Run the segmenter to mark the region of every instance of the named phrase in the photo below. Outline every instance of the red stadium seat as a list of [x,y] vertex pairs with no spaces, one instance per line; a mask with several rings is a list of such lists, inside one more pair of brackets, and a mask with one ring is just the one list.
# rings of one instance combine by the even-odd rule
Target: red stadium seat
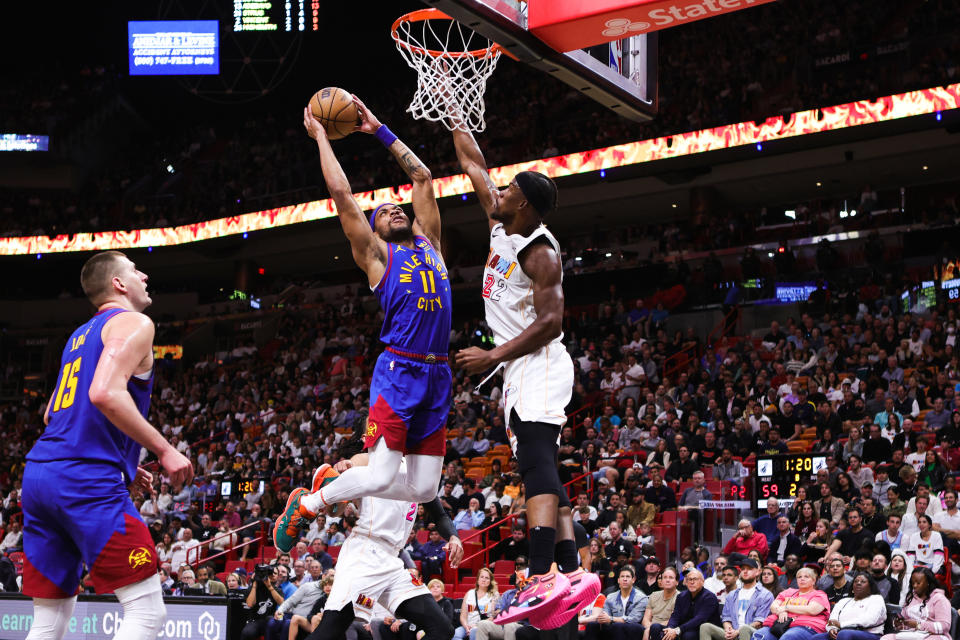
[[421,529],[417,531],[416,539],[420,544],[424,544],[428,541],[429,537],[429,532],[425,529]]
[[341,550],[341,546],[337,545],[339,546],[334,546],[328,547],[327,552],[335,562],[338,558],[339,554]]

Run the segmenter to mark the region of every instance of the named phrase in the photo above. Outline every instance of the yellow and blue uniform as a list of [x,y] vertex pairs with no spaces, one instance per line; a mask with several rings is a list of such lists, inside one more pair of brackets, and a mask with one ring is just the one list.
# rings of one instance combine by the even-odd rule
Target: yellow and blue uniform
[[[29,452],[23,478],[22,501],[24,524],[23,542],[25,555],[23,593],[34,597],[62,598],[74,595],[80,582],[83,562],[88,565],[97,592],[108,592],[154,575],[159,567],[151,536],[129,496],[127,486],[135,478],[141,446],[111,423],[90,401],[89,392],[103,348],[101,332],[106,322],[125,310],[113,308],[99,312],[73,332],[62,354],[56,391],[50,405],[48,426]],[[146,379],[132,377],[126,386],[141,414],[147,417],[153,380],[152,374]]]
[[451,290],[446,267],[426,237],[415,236],[413,249],[389,242],[386,271],[375,289],[385,316],[380,338],[387,346],[375,365],[370,388],[370,411],[365,437],[365,445],[371,448],[382,435],[390,449],[410,454],[444,455],[446,439],[445,427],[451,399],[451,373],[447,362],[451,324]]

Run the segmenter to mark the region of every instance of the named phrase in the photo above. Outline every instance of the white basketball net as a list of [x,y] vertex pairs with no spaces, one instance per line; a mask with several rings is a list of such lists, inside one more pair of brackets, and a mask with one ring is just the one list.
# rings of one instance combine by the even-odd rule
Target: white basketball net
[[401,20],[392,34],[398,49],[406,61],[418,74],[417,89],[407,110],[414,118],[443,123],[449,130],[480,132],[485,129],[485,107],[483,99],[487,80],[493,72],[500,57],[500,50],[489,40],[437,11],[437,18],[414,21]]

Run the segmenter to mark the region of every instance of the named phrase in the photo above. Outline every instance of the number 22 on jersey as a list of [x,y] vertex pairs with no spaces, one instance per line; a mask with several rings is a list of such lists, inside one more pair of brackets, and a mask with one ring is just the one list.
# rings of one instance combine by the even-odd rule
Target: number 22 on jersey
[[78,382],[77,376],[81,363],[82,357],[77,357],[76,359],[65,364],[60,378],[60,382],[52,410],[54,412],[71,407],[74,401]]
[[504,280],[496,278],[492,274],[487,274],[485,280],[482,292],[482,296],[490,299],[494,301],[500,301],[503,292],[506,287],[506,283]]

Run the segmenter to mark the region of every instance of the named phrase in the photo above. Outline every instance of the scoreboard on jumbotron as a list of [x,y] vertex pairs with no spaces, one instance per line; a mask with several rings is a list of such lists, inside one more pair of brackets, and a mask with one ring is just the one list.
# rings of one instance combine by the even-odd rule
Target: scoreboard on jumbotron
[[780,501],[781,507],[790,505],[795,499],[798,487],[816,478],[817,472],[822,468],[826,468],[826,456],[822,454],[798,453],[758,456],[756,461],[755,490],[755,497],[758,509],[765,509],[767,500],[773,496]]

